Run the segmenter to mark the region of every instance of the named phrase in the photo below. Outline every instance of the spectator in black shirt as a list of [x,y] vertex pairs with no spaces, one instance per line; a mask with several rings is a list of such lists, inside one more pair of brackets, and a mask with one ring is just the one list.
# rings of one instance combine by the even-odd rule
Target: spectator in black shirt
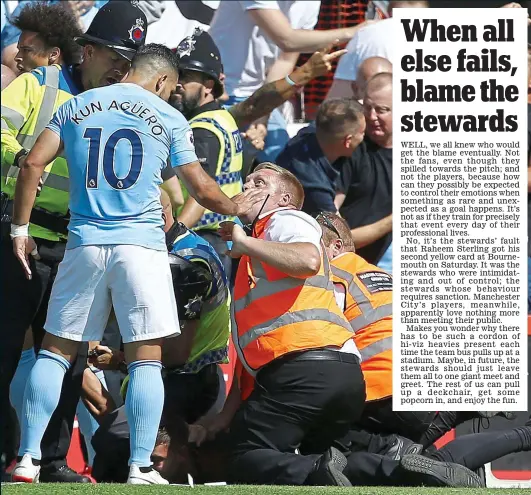
[[342,162],[339,158],[350,157],[363,139],[365,128],[365,120],[362,107],[359,103],[352,99],[346,98],[333,98],[322,103],[316,117],[316,126],[303,129],[293,138],[289,142],[286,147],[277,158],[276,163],[294,174],[304,187],[305,198],[302,210],[308,213],[323,211],[336,213],[337,209],[334,204],[336,180],[339,176],[339,168]]
[[346,165],[342,167],[337,188],[338,192],[335,203],[353,231],[357,253],[372,264],[377,264],[392,243],[391,221],[392,205],[392,76],[389,72],[375,75],[367,84],[363,104],[366,126],[366,135],[364,140],[351,157]]

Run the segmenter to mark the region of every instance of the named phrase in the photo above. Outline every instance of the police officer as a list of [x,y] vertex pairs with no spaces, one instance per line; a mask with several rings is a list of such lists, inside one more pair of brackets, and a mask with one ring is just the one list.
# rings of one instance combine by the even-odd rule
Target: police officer
[[[144,44],[147,31],[147,19],[138,7],[128,2],[110,2],[99,10],[86,33],[74,39],[83,47],[83,60],[80,65],[68,66],[53,65],[38,68],[17,78],[2,93],[1,125],[2,211],[2,312],[0,364],[2,412],[6,410],[10,383],[18,363],[26,329],[32,326],[37,338],[37,346],[44,333],[42,328],[46,314],[48,299],[58,266],[64,255],[68,221],[69,181],[65,158],[59,157],[48,166],[42,178],[43,186],[32,211],[30,233],[37,243],[37,249],[32,252],[31,267],[34,278],[26,280],[24,273],[17,264],[12,249],[12,244],[7,234],[19,168],[32,146],[59,106],[82,91],[119,82],[128,71],[131,60],[140,46]],[[50,422],[42,444],[41,481],[90,482],[88,478],[79,476],[65,465],[83,370],[86,364],[86,351],[81,353],[65,378],[60,402]]]
[[[302,66],[296,69],[287,78],[265,84],[246,100],[225,110],[217,100],[223,93],[222,75],[223,67],[220,52],[209,34],[197,28],[193,35],[183,39],[176,49],[180,59],[179,82],[175,96],[169,102],[184,114],[189,121],[193,132],[197,156],[205,169],[218,183],[223,191],[230,197],[242,191],[241,175],[244,158],[242,139],[240,131],[257,119],[267,114],[293,96],[306,84],[316,77],[326,74],[332,67],[332,61],[344,54],[344,49],[329,54],[332,47],[317,52]],[[217,232],[217,228],[222,221],[235,219],[207,211],[184,191],[185,197],[185,206],[178,211],[179,220],[188,227],[192,228],[212,245],[222,260],[226,273],[230,277],[232,261],[226,254],[226,243],[222,242]]]
[[[198,29],[192,35],[182,40],[177,49],[180,60],[179,83],[172,104],[182,112],[189,121],[193,131],[196,153],[207,173],[216,180],[223,192],[230,197],[242,192],[241,172],[243,163],[243,151],[242,140],[238,126],[231,114],[216,101],[223,93],[223,86],[221,82],[222,64],[219,51],[209,34]],[[184,191],[185,203],[182,209],[178,212],[179,220],[188,227],[195,229],[197,233],[211,244],[222,259],[226,273],[231,274],[231,259],[225,253],[227,247],[216,232],[221,221],[235,219],[206,210]]]

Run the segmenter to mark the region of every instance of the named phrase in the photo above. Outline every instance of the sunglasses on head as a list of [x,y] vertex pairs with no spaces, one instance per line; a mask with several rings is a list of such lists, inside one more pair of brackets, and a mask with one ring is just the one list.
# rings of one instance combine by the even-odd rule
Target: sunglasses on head
[[314,215],[314,217],[317,221],[322,220],[322,221],[326,227],[334,233],[339,238],[341,238],[341,235],[333,224],[327,217],[323,212],[319,212]]

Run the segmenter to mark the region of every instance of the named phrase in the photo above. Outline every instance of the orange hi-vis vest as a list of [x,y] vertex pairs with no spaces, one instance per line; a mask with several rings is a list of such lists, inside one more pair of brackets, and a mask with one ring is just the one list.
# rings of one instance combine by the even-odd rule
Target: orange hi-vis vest
[[362,358],[361,367],[363,371],[366,384],[367,401],[372,401],[392,396],[392,277],[384,271],[368,263],[358,255],[348,252],[337,257],[330,263],[335,283],[340,283],[346,287],[345,315],[355,333],[354,339]]
[[[255,375],[260,368],[285,354],[331,346],[341,348],[353,335],[348,322],[335,300],[333,282],[328,259],[325,254],[321,256],[321,266],[317,275],[305,279],[291,277],[271,266],[245,255],[241,257],[235,281],[232,310],[233,316],[233,340],[240,359],[251,375]],[[265,235],[264,228],[275,212],[257,221],[252,237],[263,239]]]

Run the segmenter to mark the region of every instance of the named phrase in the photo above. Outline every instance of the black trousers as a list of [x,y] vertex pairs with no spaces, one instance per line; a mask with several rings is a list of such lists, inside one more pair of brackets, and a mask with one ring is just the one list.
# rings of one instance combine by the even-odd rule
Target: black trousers
[[[2,321],[0,328],[0,390],[2,405],[1,410],[3,415],[9,406],[9,386],[16,370],[22,349],[26,330],[32,325],[36,349],[39,349],[44,335],[44,324],[52,285],[56,275],[58,266],[64,255],[65,247],[64,243],[36,239],[41,260],[35,261],[30,255],[30,263],[33,276],[31,281],[26,280],[22,267],[14,255],[11,240],[4,235],[0,244],[2,273],[1,281]],[[42,465],[53,463],[63,463],[68,452],[77,403],[80,395],[83,371],[86,365],[88,345],[84,344],[80,348],[78,357],[65,376],[59,404],[52,417],[42,441]]]
[[[277,359],[260,370],[256,377],[255,389],[241,407],[231,424],[231,454],[229,464],[229,481],[242,484],[260,484],[303,485],[321,455],[335,440],[344,436],[361,415],[365,398],[365,384],[359,363],[355,356],[327,350],[336,359],[316,360],[309,359],[314,350],[304,353],[291,354]],[[307,455],[298,455],[293,452],[304,442]],[[348,358],[350,362],[339,361]]]
[[357,424],[360,430],[364,430],[371,433],[398,434],[419,443],[435,417],[437,412],[392,411],[392,398],[385,399],[366,403],[361,419]]

